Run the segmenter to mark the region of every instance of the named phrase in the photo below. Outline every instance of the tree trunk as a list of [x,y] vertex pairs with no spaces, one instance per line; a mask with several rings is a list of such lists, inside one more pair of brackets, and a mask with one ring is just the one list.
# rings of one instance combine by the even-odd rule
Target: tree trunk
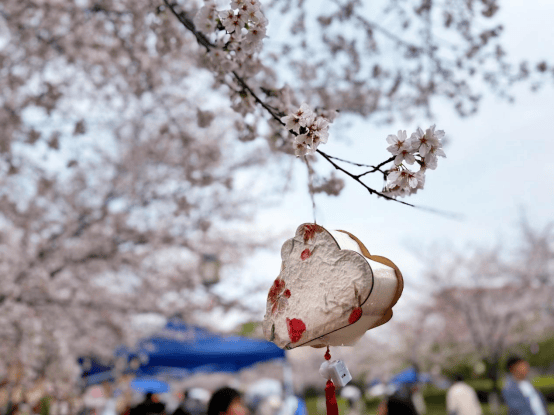
[[499,357],[493,355],[492,359],[488,360],[488,377],[492,380],[493,384],[493,389],[490,395],[488,400],[489,404],[489,409],[492,414],[498,414],[501,394],[501,391],[499,383],[499,371],[500,363]]

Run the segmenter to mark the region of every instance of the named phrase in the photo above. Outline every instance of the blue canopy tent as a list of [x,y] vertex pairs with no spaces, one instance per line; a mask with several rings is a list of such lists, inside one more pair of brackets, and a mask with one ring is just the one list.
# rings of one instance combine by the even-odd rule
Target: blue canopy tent
[[138,359],[140,365],[135,372],[137,376],[152,376],[160,374],[177,377],[182,377],[197,372],[235,372],[259,362],[285,358],[285,351],[268,341],[248,338],[239,336],[224,336],[215,334],[201,328],[190,326],[179,320],[170,320],[164,329],[155,335],[140,341],[135,349],[120,348],[116,352],[116,356],[126,357],[128,363]]
[[[199,327],[191,326],[177,319],[173,319],[168,322],[164,329],[152,336],[138,342],[135,348],[131,349],[120,347],[115,352],[116,361],[126,363],[124,372],[133,372],[137,377],[136,382],[142,383],[147,381],[151,383],[153,377],[170,378],[183,378],[199,372],[237,372],[256,363],[274,360],[282,360],[284,367],[285,390],[288,395],[292,395],[292,374],[285,360],[285,351],[268,341],[248,338],[239,336],[228,336],[218,335]],[[297,412],[306,413],[302,402],[299,398]]]
[[[197,372],[237,372],[244,368],[259,362],[285,358],[285,352],[271,342],[238,336],[225,336],[215,334],[205,329],[188,325],[180,320],[175,319],[169,321],[163,330],[148,338],[141,340],[133,350],[123,346],[115,350],[116,361],[124,360],[123,372],[133,372],[138,377],[149,377],[161,374],[171,377],[182,378]],[[114,365],[110,363],[101,363],[93,358],[87,357],[81,357],[78,361],[82,369],[81,376],[85,387],[91,385],[114,379]]]
[[160,380],[154,379],[149,379],[139,378],[131,381],[130,386],[133,390],[143,393],[165,393],[170,391],[170,387],[167,383]]
[[418,375],[415,368],[411,367],[406,369],[395,375],[390,379],[389,383],[398,385],[403,384],[409,384],[418,382]]
[[391,378],[389,382],[391,384],[398,385],[418,383],[427,383],[431,382],[431,378],[429,374],[423,373],[418,373],[415,368],[411,367],[402,371]]

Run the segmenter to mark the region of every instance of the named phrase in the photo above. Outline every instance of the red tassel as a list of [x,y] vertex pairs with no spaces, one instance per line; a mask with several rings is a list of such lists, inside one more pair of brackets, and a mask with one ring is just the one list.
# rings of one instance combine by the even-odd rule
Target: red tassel
[[325,389],[326,399],[327,415],[338,415],[338,407],[335,394],[335,387],[332,381],[328,379]]

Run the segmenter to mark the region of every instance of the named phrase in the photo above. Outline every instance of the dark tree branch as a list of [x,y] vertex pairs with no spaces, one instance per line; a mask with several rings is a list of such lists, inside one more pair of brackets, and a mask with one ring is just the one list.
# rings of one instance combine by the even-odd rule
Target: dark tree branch
[[332,164],[334,168],[346,174],[359,183],[371,194],[375,194],[389,200],[395,201],[408,206],[415,207],[414,205],[388,196],[373,189],[360,180],[360,175],[355,175],[344,169],[333,162],[329,155],[322,151],[317,148],[316,152],[322,155],[328,162]]
[[350,161],[344,159],[329,155],[327,155],[329,158],[346,163],[356,166],[361,167],[368,167],[372,168],[372,169],[356,176],[359,177],[365,176],[366,174],[373,173],[377,171],[378,171],[386,175],[386,172],[382,171],[380,168],[386,164],[393,161],[395,157],[396,156],[393,156],[385,161],[380,163],[376,166],[358,163]]
[[179,6],[175,3],[171,3],[167,0],[164,0],[164,2],[170,10],[177,18],[188,30],[194,34],[197,39],[197,41],[208,50],[209,52],[211,48],[217,47],[211,43],[202,33],[196,30],[193,22],[188,18],[184,12],[177,12],[174,7]]
[[[370,193],[401,204],[435,213],[441,215],[453,217],[457,214],[447,213],[424,207],[420,207],[386,195],[370,187],[359,179],[365,175],[379,171],[384,175],[387,174],[379,168],[394,160],[394,156],[376,166],[359,164],[335,157],[327,154],[318,149],[316,151],[336,169],[346,174],[360,184]],[[171,11],[186,28],[194,34],[198,42],[208,50],[217,47],[209,42],[207,38],[201,33],[196,30],[193,21],[188,18],[184,12],[177,12],[175,9],[176,4],[171,3],[167,0],[163,1]],[[278,114],[257,95],[242,77],[238,75],[235,71],[231,71],[233,75],[242,88],[252,95],[255,101],[263,107],[276,121],[285,127],[285,123],[281,120],[282,114]],[[331,160],[333,159],[359,166],[371,167],[373,169],[358,175],[356,175],[344,169]],[[289,132],[296,136],[298,134],[293,131]]]
[[[242,87],[251,94],[255,101],[261,105],[265,109],[270,113],[270,115],[282,125],[285,126],[285,123],[281,121],[281,117],[285,116],[284,114],[280,116],[273,111],[267,104],[260,99],[240,76],[234,71],[232,73]],[[295,135],[297,134],[293,132]]]

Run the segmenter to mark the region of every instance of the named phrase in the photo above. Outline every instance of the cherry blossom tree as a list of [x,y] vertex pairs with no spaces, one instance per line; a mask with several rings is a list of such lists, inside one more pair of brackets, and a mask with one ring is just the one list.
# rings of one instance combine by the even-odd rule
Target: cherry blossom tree
[[275,169],[283,173],[283,158],[268,159],[261,145],[254,143],[241,144],[235,132],[243,130],[243,119],[195,86],[207,81],[188,48],[195,47],[156,17],[156,10],[148,2],[107,5],[72,2],[5,2],[1,5],[3,36],[10,41],[2,45],[2,130],[1,245],[0,327],[2,367],[18,359],[25,367],[25,380],[43,376],[53,379],[74,379],[78,355],[111,356],[114,347],[124,342],[131,345],[140,333],[130,325],[137,315],[156,313],[162,316],[179,315],[192,322],[203,310],[224,313],[231,308],[249,309],[248,303],[217,296],[202,285],[201,264],[206,254],[231,267],[258,247],[265,245],[271,236],[246,233],[242,230],[260,204],[273,202],[287,180],[273,179]]
[[[517,261],[512,273],[514,279],[518,279],[533,287],[541,287],[548,290],[548,288],[552,289],[554,285],[554,223],[551,222],[542,227],[533,227],[524,214],[520,220],[521,238],[521,246],[515,249],[513,254]],[[553,305],[550,305],[548,309],[554,311]]]
[[427,260],[426,279],[433,287],[431,298],[418,308],[425,336],[424,347],[420,357],[442,366],[448,361],[455,362],[457,358],[474,355],[476,360],[486,361],[497,395],[500,391],[500,363],[506,353],[522,344],[541,337],[552,331],[551,309],[553,288],[552,283],[552,240],[551,225],[538,230],[532,228],[522,219],[520,237],[512,247],[495,247],[491,249],[472,247],[464,251],[444,250],[434,250]]
[[[154,312],[166,317],[178,313],[192,321],[204,308],[248,308],[247,300],[219,299],[202,285],[198,266],[205,254],[215,255],[224,266],[237,263],[270,238],[240,231],[263,201],[271,203],[286,189],[295,155],[306,164],[310,175],[309,192],[339,195],[346,176],[373,195],[411,206],[399,198],[423,189],[426,171],[436,169],[445,133],[432,127],[409,134],[403,130],[380,139],[392,154],[386,161],[349,162],[320,150],[332,136],[331,126],[339,114],[356,114],[376,123],[431,114],[432,102],[437,97],[452,103],[462,116],[476,112],[482,82],[501,95],[508,95],[510,85],[524,79],[537,89],[553,72],[548,63],[512,65],[507,61],[500,42],[501,27],[487,24],[499,8],[495,1],[435,4],[390,1],[377,12],[368,13],[362,1],[331,1],[323,14],[305,12],[309,2],[234,0],[229,3],[126,0],[111,2],[100,0],[4,0],[0,6],[0,114],[1,224],[0,349],[3,363],[20,359],[27,377],[71,378],[75,373],[75,357],[89,353],[109,355],[117,343],[131,342],[138,334],[128,325],[134,315]],[[295,16],[279,49],[263,50],[272,19],[288,19]],[[371,187],[364,179],[374,173],[383,177],[382,189]],[[328,162],[337,173],[321,173],[317,160]],[[379,13],[395,23],[389,27],[379,24]],[[364,168],[359,174],[347,169],[346,164]],[[440,27],[446,39],[435,34]]]

